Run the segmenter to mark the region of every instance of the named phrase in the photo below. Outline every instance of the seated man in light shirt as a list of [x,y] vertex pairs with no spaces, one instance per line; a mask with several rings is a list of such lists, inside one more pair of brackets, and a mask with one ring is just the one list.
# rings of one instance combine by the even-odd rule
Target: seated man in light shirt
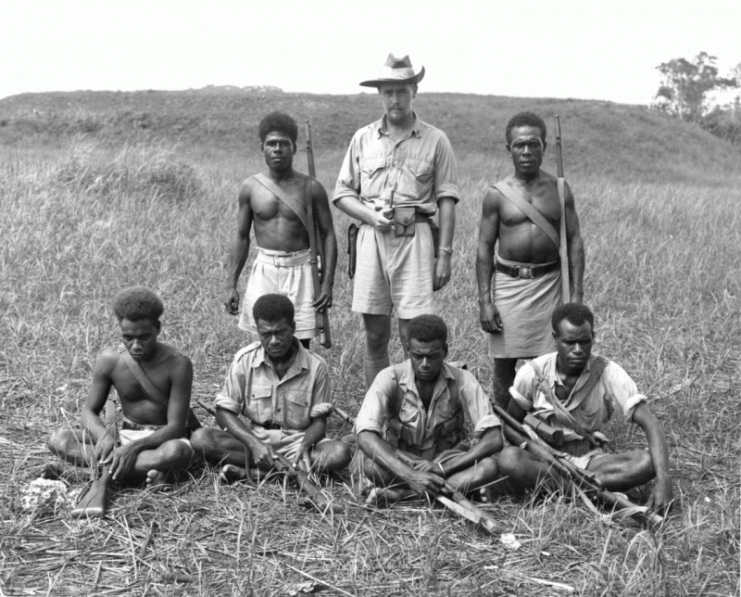
[[[594,336],[594,316],[588,307],[575,303],[567,303],[555,309],[552,316],[552,325],[557,351],[540,357],[524,365],[517,374],[510,393],[509,413],[521,422],[528,411],[537,418],[563,432],[564,444],[559,448],[576,465],[591,472],[610,491],[624,491],[656,479],[647,505],[649,509],[664,510],[671,504],[672,486],[669,472],[668,449],[663,426],[648,408],[646,396],[639,393],[636,384],[618,364],[591,353]],[[515,487],[532,488],[541,483],[552,489],[559,489],[564,483],[547,463],[521,448],[507,447],[498,457],[501,472]],[[632,421],[645,432],[649,448],[616,453],[604,452],[601,447],[607,438],[600,433],[616,409],[626,422]],[[510,443],[517,447],[528,440],[507,427],[505,432]]]
[[[389,488],[377,494],[388,502],[422,494],[437,495],[446,483],[467,494],[497,480],[498,470],[495,455],[503,446],[500,420],[493,413],[489,400],[478,382],[471,373],[445,362],[448,353],[447,327],[442,319],[435,315],[420,315],[409,322],[408,359],[400,364],[386,368],[379,373],[366,394],[355,423],[358,446],[362,452],[363,474],[377,485]],[[469,421],[477,441],[470,449],[464,442],[464,419]]]
[[326,420],[332,409],[327,363],[324,359],[306,349],[295,337],[294,306],[286,296],[268,293],[257,300],[252,309],[260,340],[241,349],[235,356],[222,389],[215,399],[216,420],[220,428],[201,428],[191,437],[193,448],[210,462],[223,465],[221,476],[223,480],[251,479],[250,467],[268,471],[274,468],[277,451],[295,465],[321,473],[338,471],[348,465],[352,454],[346,444],[325,437]]

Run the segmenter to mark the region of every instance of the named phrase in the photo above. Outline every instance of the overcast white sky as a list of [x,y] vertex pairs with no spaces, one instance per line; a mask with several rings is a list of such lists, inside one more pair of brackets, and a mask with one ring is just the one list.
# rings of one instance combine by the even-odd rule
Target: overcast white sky
[[700,50],[716,56],[723,75],[741,60],[741,2],[734,0],[683,3],[665,0],[508,2],[457,0],[443,2],[332,0],[209,2],[65,0],[6,0],[0,13],[0,97],[31,91],[92,89],[101,90],[172,89],[199,88],[208,85],[274,85],[286,91],[350,94],[362,91],[357,82],[374,77],[389,53],[409,54],[416,69],[424,65],[428,73],[419,90],[564,98],[595,98],[627,103],[649,103],[660,83],[656,65],[676,57],[693,58]]

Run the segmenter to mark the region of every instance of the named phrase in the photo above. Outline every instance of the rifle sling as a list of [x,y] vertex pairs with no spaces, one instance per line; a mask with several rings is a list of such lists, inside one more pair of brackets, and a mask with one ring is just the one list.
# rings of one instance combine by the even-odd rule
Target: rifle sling
[[[535,372],[540,388],[554,407],[554,412],[556,419],[562,424],[571,427],[578,435],[588,439],[594,445],[600,445],[593,433],[586,431],[583,427],[563,405],[556,395],[551,389],[541,369],[534,361],[530,361],[530,365]],[[583,387],[578,390],[585,397],[591,392],[600,378],[608,362],[604,357],[596,357],[592,362],[590,370],[590,375],[587,381]]]
[[[254,175],[254,179],[273,194],[293,211],[299,218],[311,238],[312,234],[312,227],[309,226],[310,219],[307,213],[307,209],[294,198],[289,195],[274,182],[262,173]],[[307,198],[307,203],[310,203],[310,198]]]
[[[554,227],[532,204],[528,202],[513,188],[505,181],[500,181],[498,184],[491,185],[519,209],[539,228],[545,233],[554,244],[557,249],[560,250],[560,244],[559,235]],[[563,222],[563,215],[561,219]]]
[[[121,355],[124,362],[138,382],[147,394],[151,398],[165,406],[169,406],[169,397],[164,394],[148,377],[140,365],[132,357],[124,345],[121,345],[118,350]],[[193,431],[201,426],[193,410],[189,407],[187,418],[187,426]]]

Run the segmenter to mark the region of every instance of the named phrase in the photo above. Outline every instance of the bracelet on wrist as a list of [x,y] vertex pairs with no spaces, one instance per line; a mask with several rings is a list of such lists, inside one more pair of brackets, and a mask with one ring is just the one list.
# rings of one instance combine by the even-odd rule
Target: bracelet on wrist
[[452,256],[453,251],[451,247],[439,247],[438,251],[440,252],[438,253],[444,253],[450,256]]

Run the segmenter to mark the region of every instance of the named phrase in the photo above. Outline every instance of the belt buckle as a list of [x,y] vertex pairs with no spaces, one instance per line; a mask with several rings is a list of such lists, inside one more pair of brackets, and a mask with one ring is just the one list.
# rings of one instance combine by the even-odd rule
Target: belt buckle
[[522,279],[533,279],[533,268],[530,266],[518,266],[518,277]]

